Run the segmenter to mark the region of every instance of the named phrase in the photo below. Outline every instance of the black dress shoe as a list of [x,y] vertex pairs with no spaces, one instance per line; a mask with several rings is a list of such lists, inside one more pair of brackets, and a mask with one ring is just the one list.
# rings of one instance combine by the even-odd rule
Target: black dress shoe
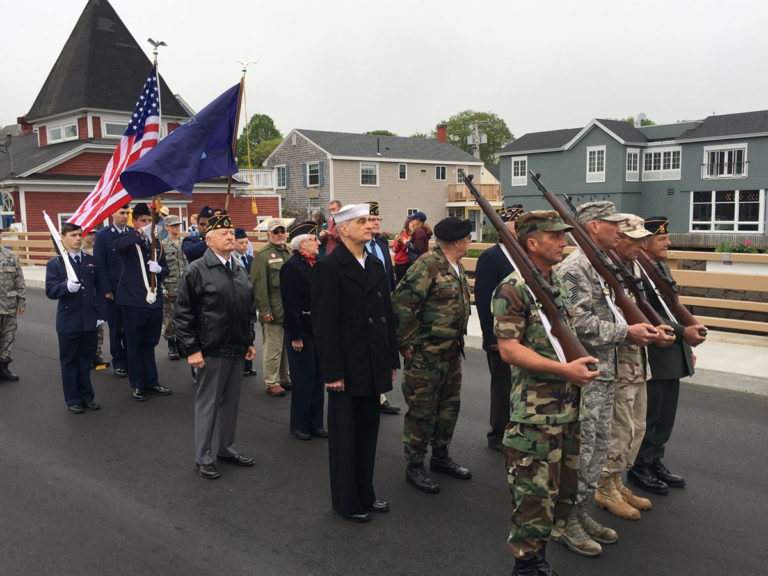
[[291,429],[291,434],[296,438],[303,441],[310,440],[312,436],[311,435],[301,431],[297,429]]
[[494,434],[487,436],[487,444],[489,449],[495,450],[504,453],[503,436]]
[[389,504],[386,500],[376,499],[369,508],[370,511],[377,513],[384,513],[389,512],[390,508]]
[[398,414],[402,411],[400,407],[392,406],[388,400],[386,400],[380,404],[379,409],[380,412],[386,414]]
[[680,488],[685,487],[686,483],[683,476],[671,473],[661,461],[660,459],[655,459],[651,468],[656,477],[671,487],[676,487]]
[[172,394],[172,390],[159,384],[155,386],[144,390],[153,394],[166,396]]
[[143,402],[147,399],[147,395],[144,393],[143,389],[138,388],[134,388],[132,394],[133,399],[139,402]]
[[420,490],[424,492],[434,494],[439,493],[440,489],[439,485],[431,478],[424,468],[423,464],[417,464],[411,463],[407,465],[406,472],[406,480]]
[[94,411],[102,409],[99,403],[92,401],[85,403],[85,407],[89,409],[90,410],[94,410]]
[[109,362],[107,362],[102,358],[100,356],[96,356],[92,363],[92,368],[103,367],[105,368],[109,366]]
[[366,511],[365,512],[353,514],[343,514],[343,517],[348,520],[361,523],[367,522],[370,520],[371,516],[370,512]]
[[77,404],[79,405],[69,405],[68,408],[69,411],[75,414],[81,414],[85,412],[85,408],[83,405]]
[[122,368],[115,368],[114,373],[115,377],[119,378],[123,378],[127,377],[127,373],[126,369]]
[[242,454],[238,454],[236,455],[218,455],[217,460],[227,463],[242,467],[249,467],[254,466],[255,462],[253,458],[248,457]]
[[246,371],[249,373],[249,376],[255,376],[257,375],[257,371],[255,369],[251,368]]
[[214,464],[207,464],[205,465],[198,465],[198,468],[200,477],[207,479],[218,479],[221,475]]
[[512,572],[512,576],[538,576],[541,574],[546,574],[546,572],[540,572],[538,568],[538,560],[534,555],[533,557],[523,558],[516,558]]
[[310,432],[311,435],[314,436],[321,438],[328,438],[328,432],[326,429],[322,428],[319,428],[315,429],[311,429]]
[[466,480],[471,478],[471,474],[470,470],[455,463],[448,454],[446,446],[439,448],[433,448],[432,455],[430,459],[430,470],[433,472],[444,473],[458,479],[464,479]]
[[661,495],[666,495],[669,491],[669,486],[657,477],[650,468],[640,467],[633,467],[628,471],[627,476],[628,481],[641,488],[649,492]]

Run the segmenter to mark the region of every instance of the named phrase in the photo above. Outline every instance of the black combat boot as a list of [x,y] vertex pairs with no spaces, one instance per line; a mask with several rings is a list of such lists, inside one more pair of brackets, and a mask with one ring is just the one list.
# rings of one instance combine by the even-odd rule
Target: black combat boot
[[652,464],[651,469],[658,479],[672,487],[685,487],[686,482],[683,476],[671,473],[659,458],[655,458]]
[[421,463],[408,463],[406,470],[406,480],[420,490],[429,493],[438,493],[440,489],[439,485],[430,477]]
[[543,547],[536,552],[536,564],[539,576],[558,576],[556,572],[550,567],[546,559],[546,542],[544,542]]
[[541,574],[538,570],[538,558],[533,555],[528,555],[522,558],[515,558],[515,563],[512,572],[512,576],[537,576]]
[[0,380],[5,381],[18,381],[19,379],[18,375],[12,372],[9,368],[9,362],[2,362],[0,365]]
[[458,479],[471,479],[471,474],[470,470],[455,463],[448,454],[448,446],[433,447],[430,462],[430,470],[434,472],[444,473]]
[[177,360],[181,357],[179,353],[176,339],[168,339],[168,360]]
[[652,493],[663,495],[669,493],[669,485],[656,476],[650,468],[635,465],[628,471],[627,476],[628,481],[645,490]]

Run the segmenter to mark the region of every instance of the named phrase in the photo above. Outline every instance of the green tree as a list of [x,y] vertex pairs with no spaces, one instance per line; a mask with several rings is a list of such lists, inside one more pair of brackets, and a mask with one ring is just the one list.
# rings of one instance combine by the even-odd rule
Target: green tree
[[[653,121],[647,118],[642,118],[641,121],[641,126],[650,126],[655,125],[657,124]],[[635,118],[631,116],[623,120],[633,125],[634,127],[635,122]]]
[[366,134],[370,135],[391,136],[396,136],[398,135],[387,130],[379,129],[381,130],[375,130],[366,132]]
[[[457,147],[471,154],[473,153],[473,146],[468,143],[467,137],[474,134],[474,126],[470,123],[480,121],[479,127],[480,133],[487,135],[487,144],[480,144],[480,159],[487,164],[495,164],[499,161],[494,157],[497,151],[516,139],[508,128],[504,120],[494,113],[486,112],[476,112],[469,109],[453,115],[448,121],[443,123],[447,125],[447,141]],[[436,129],[432,133],[432,137],[436,137]]]
[[427,139],[425,138],[430,138],[430,135],[424,132],[416,132],[409,137],[414,138],[422,138]]
[[251,148],[251,162],[254,168],[262,168],[264,160],[266,159],[283,140],[281,137],[268,140],[264,140],[257,145],[255,149]]
[[248,151],[246,141],[246,137],[250,143],[251,165],[255,168],[261,167],[260,162],[268,156],[269,152],[261,158],[261,161],[257,162],[254,157],[256,149],[262,142],[277,139],[282,139],[282,135],[279,130],[275,127],[273,120],[268,115],[262,114],[254,114],[248,122],[247,131],[245,126],[237,141],[236,154],[239,168],[248,168]]

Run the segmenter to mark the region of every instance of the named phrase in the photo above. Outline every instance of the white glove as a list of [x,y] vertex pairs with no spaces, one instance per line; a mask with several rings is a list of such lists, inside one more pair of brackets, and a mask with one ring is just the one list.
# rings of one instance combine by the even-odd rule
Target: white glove
[[74,281],[68,278],[67,283],[67,288],[70,293],[75,293],[79,291],[81,286],[80,282],[78,281]]
[[99,328],[105,321],[101,319],[97,319],[96,327]]
[[151,237],[151,223],[144,226],[146,227],[141,228],[143,236],[143,238],[148,239]]
[[148,263],[149,271],[152,273],[158,274],[162,272],[162,267],[155,261],[150,260]]

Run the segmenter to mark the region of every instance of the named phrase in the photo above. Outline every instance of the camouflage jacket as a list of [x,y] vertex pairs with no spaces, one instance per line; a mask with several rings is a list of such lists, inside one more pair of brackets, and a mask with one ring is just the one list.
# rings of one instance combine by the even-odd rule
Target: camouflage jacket
[[392,304],[396,320],[397,346],[402,351],[413,345],[414,350],[436,353],[458,353],[463,346],[463,341],[470,313],[470,299],[468,283],[463,266],[459,263],[459,277],[440,248],[435,247],[412,264],[392,294]]
[[[510,421],[524,423],[554,425],[579,420],[580,400],[579,388],[567,381],[550,373],[534,372],[512,366],[510,405]],[[491,303],[494,319],[494,333],[498,339],[514,339],[544,357],[558,361],[557,355],[548,338],[538,311],[534,312],[535,306],[522,278],[515,271],[502,281],[496,289]],[[564,293],[563,281],[556,273],[552,273],[552,282],[557,289]],[[566,298],[563,303],[569,316],[566,320],[573,331],[570,319],[571,311]]]
[[556,267],[557,272],[563,279],[574,315],[574,326],[578,337],[588,352],[599,360],[600,379],[608,381],[615,380],[617,373],[617,360],[616,347],[626,339],[627,327],[626,323],[617,323],[613,313],[607,303],[597,274],[582,250],[577,249]]
[[181,248],[181,241],[177,242],[173,242],[169,236],[162,241],[162,245],[169,271],[169,273],[163,281],[163,289],[168,296],[173,297],[177,296],[179,281],[183,272],[187,269],[188,263],[186,258]]
[[291,249],[285,245],[279,246],[271,242],[254,254],[250,274],[256,306],[260,317],[270,313],[276,322],[283,323],[283,308],[280,284],[280,270],[284,264],[291,256]]
[[0,248],[0,260],[2,263],[2,273],[0,276],[0,290],[2,290],[0,300],[0,315],[16,315],[18,309],[24,309],[26,304],[26,297],[25,282],[22,269],[17,256],[10,250],[6,248]]

